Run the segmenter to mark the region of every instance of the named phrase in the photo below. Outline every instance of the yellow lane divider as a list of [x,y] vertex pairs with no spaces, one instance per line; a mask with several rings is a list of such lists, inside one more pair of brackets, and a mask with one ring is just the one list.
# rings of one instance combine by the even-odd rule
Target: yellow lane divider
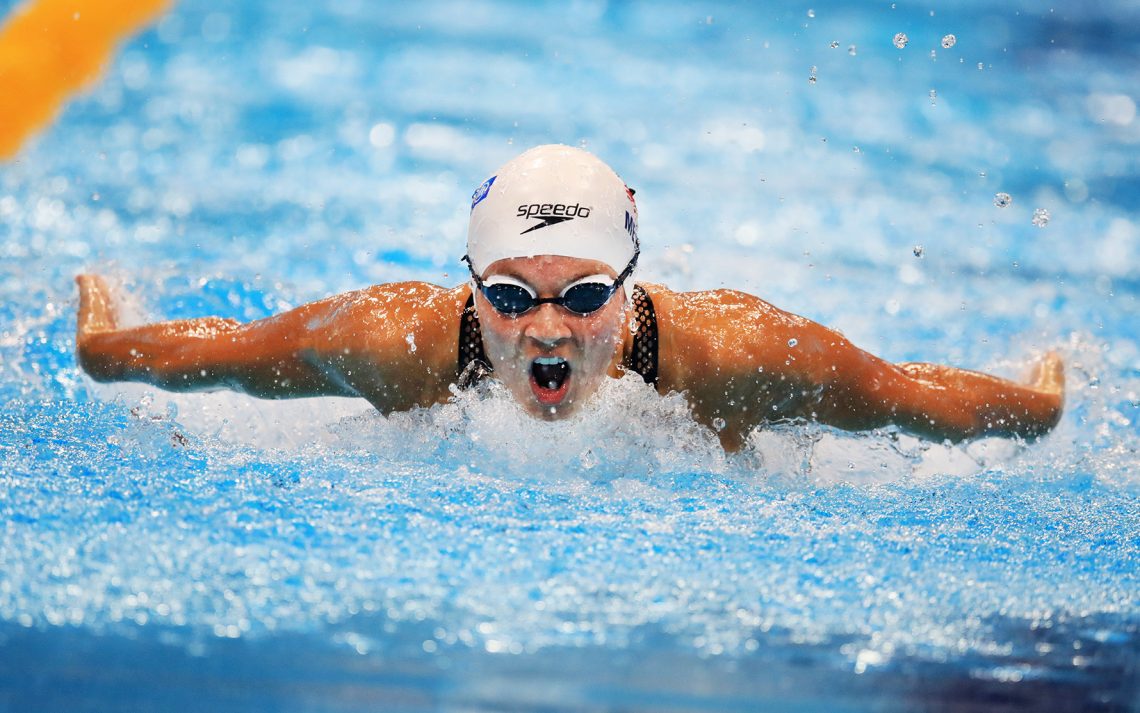
[[13,158],[30,135],[52,120],[70,95],[93,83],[109,60],[118,43],[156,18],[171,5],[171,0],[35,0],[14,10],[0,31],[0,161]]

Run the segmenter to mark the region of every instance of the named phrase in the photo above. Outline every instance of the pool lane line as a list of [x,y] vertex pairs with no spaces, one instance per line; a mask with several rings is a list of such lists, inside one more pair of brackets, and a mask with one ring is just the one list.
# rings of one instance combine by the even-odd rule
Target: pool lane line
[[70,96],[95,82],[121,41],[156,19],[172,5],[172,0],[35,0],[15,9],[0,29],[0,162],[13,158],[31,135],[54,119]]

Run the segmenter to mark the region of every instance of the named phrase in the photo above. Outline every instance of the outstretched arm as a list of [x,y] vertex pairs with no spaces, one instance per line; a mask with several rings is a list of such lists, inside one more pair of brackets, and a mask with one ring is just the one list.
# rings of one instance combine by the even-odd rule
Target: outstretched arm
[[103,278],[97,275],[81,275],[76,278],[79,291],[76,340],[78,361],[84,370],[97,381],[142,381],[176,391],[206,390],[224,385],[224,377],[220,365],[234,363],[232,336],[241,326],[237,321],[212,317],[166,322],[131,328],[119,328],[117,315],[110,289]]
[[365,397],[384,412],[433,403],[447,397],[448,356],[454,357],[454,339],[447,341],[446,327],[459,321],[445,317],[458,297],[441,288],[420,284],[380,286],[315,302],[269,318],[245,324],[235,320],[212,317],[158,323],[119,329],[108,286],[100,276],[82,275],[77,278],[80,296],[77,330],[77,352],[80,365],[98,381],[140,381],[178,392],[229,388],[268,399],[326,395]]
[[1062,359],[1055,353],[1049,353],[1036,364],[1027,382],[1019,383],[985,374],[942,365],[919,363],[890,364],[848,345],[853,352],[844,357],[849,369],[829,380],[814,408],[822,421],[847,429],[864,429],[894,424],[929,438],[957,440],[986,435],[1029,437],[1040,436],[1055,426],[1062,412],[1064,379]]
[[849,430],[869,429],[893,424],[928,438],[957,440],[986,435],[1034,437],[1049,431],[1059,420],[1063,403],[1063,365],[1059,356],[1051,352],[1038,363],[1028,383],[1018,383],[984,374],[941,365],[912,363],[892,364],[856,347],[837,332],[781,310],[751,295],[727,290],[681,294],[660,290],[652,294],[661,324],[662,388],[687,393],[696,418],[717,428],[722,443],[729,449],[739,448],[750,429],[765,421],[802,417]]

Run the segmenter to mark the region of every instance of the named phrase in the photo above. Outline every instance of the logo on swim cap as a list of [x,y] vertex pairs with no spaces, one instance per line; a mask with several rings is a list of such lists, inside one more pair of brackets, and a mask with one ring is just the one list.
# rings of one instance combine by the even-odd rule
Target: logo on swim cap
[[516,216],[525,219],[539,218],[541,222],[526,228],[519,235],[578,218],[589,218],[591,208],[582,207],[578,204],[571,205],[559,204],[533,204],[518,205]]
[[486,197],[497,176],[493,176],[488,179],[473,193],[471,207],[472,210]]

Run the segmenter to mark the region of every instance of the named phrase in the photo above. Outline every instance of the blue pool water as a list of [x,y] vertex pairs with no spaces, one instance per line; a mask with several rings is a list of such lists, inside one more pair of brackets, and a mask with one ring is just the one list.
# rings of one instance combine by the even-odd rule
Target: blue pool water
[[[217,4],[188,0],[124,47],[105,77],[0,173],[0,711],[51,710],[599,710],[1140,710],[1140,127],[1139,14],[1134,3],[805,3],[424,3]],[[124,313],[133,321],[211,315],[253,319],[335,292],[395,279],[459,282],[468,197],[494,167],[526,147],[553,141],[587,146],[639,190],[644,278],[685,290],[733,286],[840,329],[859,345],[893,360],[934,360],[1019,378],[1042,351],[1058,348],[1068,362],[1067,411],[1056,431],[1034,444],[989,439],[957,446],[925,443],[890,430],[856,435],[798,423],[757,431],[742,454],[726,457],[675,396],[660,399],[633,382],[612,382],[583,416],[555,425],[528,420],[496,389],[424,411],[383,418],[353,400],[261,402],[232,394],[173,395],[136,385],[94,385],[74,365],[75,273],[98,270],[119,283]]]

